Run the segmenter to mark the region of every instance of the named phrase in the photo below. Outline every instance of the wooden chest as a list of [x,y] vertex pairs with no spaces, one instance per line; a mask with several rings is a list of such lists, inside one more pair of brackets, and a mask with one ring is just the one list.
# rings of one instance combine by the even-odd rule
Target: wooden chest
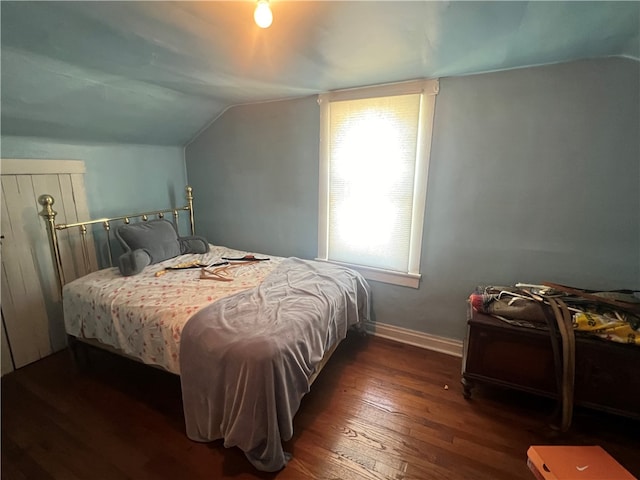
[[[549,331],[515,326],[491,316],[479,313],[470,308],[467,333],[464,345],[462,381],[466,398],[470,397],[472,389],[476,382],[499,385],[549,397],[557,398],[554,362]],[[576,342],[575,404],[636,418],[640,418],[640,376],[637,369],[640,364],[640,347],[612,342],[577,334]]]

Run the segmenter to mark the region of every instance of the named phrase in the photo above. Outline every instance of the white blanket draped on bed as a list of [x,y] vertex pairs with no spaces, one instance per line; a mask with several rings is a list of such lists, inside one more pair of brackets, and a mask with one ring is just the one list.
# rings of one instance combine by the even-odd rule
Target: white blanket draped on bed
[[309,390],[309,379],[327,351],[346,336],[347,328],[369,319],[369,289],[367,283],[357,272],[332,264],[290,258],[285,260],[257,287],[220,300],[202,309],[187,322],[181,335],[180,362],[182,390],[187,435],[195,441],[210,441],[223,438],[225,447],[238,446],[257,469],[273,472],[284,467],[288,459],[281,444],[293,436],[293,418],[299,407],[301,399]]

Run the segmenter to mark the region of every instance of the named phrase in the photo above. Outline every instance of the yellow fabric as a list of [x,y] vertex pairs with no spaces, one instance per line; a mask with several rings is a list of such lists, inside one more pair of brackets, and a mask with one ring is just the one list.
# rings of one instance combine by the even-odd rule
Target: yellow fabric
[[624,314],[619,312],[615,313],[608,312],[603,314],[592,312],[578,312],[573,315],[573,325],[575,330],[589,332],[605,339],[622,343],[628,343],[640,345],[640,333],[632,328],[630,318]]

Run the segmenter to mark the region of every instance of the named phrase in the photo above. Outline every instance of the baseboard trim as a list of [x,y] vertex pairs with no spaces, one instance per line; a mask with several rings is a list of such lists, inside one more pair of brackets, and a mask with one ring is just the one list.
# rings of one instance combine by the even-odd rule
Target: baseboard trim
[[436,336],[421,332],[391,325],[375,322],[366,322],[365,327],[366,331],[372,335],[423,348],[439,352],[458,357],[462,357],[463,347],[463,342],[458,340]]

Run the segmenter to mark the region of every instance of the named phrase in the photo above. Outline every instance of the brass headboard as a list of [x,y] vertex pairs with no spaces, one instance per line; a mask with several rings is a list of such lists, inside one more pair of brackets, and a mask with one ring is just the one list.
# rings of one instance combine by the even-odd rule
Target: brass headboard
[[113,256],[111,248],[111,239],[110,234],[112,222],[121,221],[125,224],[129,224],[133,218],[143,221],[148,221],[150,217],[163,218],[166,213],[172,213],[176,228],[178,228],[179,211],[188,211],[191,234],[195,235],[195,229],[193,205],[193,188],[187,185],[186,192],[187,205],[175,208],[138,213],[130,214],[114,217],[90,220],[65,224],[56,224],[56,218],[57,212],[52,208],[55,202],[54,198],[48,194],[41,195],[38,200],[43,209],[40,213],[47,224],[47,230],[60,292],[65,283],[64,273],[59,243],[58,232],[77,227],[80,235],[82,256],[85,268],[89,271],[89,254],[87,240],[87,226],[101,224],[107,236],[106,247],[107,245],[109,266],[113,267]]

